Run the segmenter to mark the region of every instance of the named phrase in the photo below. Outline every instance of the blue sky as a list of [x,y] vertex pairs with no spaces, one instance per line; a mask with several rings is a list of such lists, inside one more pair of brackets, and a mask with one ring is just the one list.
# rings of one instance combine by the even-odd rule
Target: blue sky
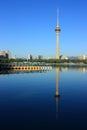
[[34,56],[39,55],[43,55],[43,57],[55,57],[56,49],[56,39],[55,30],[54,32],[56,25],[56,11],[58,7],[59,9],[59,19],[61,31],[60,34],[60,55],[72,56],[76,56],[80,55],[85,54],[87,55],[87,0],[0,0],[0,50],[10,50],[13,56],[20,57],[27,57],[28,54],[32,54]]

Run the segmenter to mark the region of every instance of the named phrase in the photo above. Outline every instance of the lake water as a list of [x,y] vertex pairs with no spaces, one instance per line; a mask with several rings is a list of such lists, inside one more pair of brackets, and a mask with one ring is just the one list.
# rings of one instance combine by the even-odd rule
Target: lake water
[[[87,130],[87,68],[70,68],[64,67],[66,68],[54,68],[50,71],[38,72],[20,72],[22,73],[16,72],[5,72],[1,74],[0,75],[0,130],[37,130],[46,130],[51,129],[56,130],[54,129],[63,130]],[[60,96],[59,98],[55,97],[56,91]]]

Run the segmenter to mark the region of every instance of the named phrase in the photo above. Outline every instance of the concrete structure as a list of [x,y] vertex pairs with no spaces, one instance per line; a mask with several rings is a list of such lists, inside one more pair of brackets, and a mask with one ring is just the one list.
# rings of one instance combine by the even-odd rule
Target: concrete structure
[[59,37],[60,29],[58,21],[58,9],[57,11],[57,24],[55,29],[56,35],[56,59],[59,59]]

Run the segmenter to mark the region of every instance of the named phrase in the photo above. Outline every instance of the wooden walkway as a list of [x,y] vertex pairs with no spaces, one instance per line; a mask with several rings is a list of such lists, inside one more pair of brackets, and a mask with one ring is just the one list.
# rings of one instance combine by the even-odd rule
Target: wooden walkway
[[41,67],[39,66],[11,66],[10,69],[13,70],[41,70]]

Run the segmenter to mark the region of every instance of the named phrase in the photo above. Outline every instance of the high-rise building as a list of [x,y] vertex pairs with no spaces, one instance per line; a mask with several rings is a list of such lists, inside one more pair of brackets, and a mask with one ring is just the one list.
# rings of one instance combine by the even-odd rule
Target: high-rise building
[[0,54],[0,58],[9,58],[7,59],[11,58],[11,54],[10,51],[2,51],[1,49]]
[[59,24],[58,13],[59,13],[57,8],[57,24],[55,29],[56,35],[56,59],[59,59],[59,37],[60,29]]
[[7,52],[8,58],[9,58],[13,57],[11,56],[11,52],[8,50]]
[[27,62],[28,60],[31,61],[33,60],[33,56],[30,54],[28,54],[27,58]]
[[42,55],[38,55],[38,59],[40,60],[44,58],[43,57]]

